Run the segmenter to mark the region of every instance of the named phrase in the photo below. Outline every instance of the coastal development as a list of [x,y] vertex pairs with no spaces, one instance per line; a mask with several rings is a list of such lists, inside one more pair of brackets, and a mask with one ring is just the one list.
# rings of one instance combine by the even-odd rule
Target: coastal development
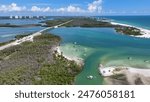
[[[115,38],[120,37],[131,40],[139,37],[145,39],[150,37],[150,30],[126,24],[112,22],[109,20],[97,20],[96,18],[88,17],[62,17],[52,20],[46,20],[41,23],[45,23],[44,28],[41,30],[27,35],[23,35],[12,41],[8,42],[4,42],[0,44],[0,70],[1,68],[0,77],[0,84],[84,84],[88,83],[92,84],[96,83],[105,84],[150,84],[150,70],[148,66],[150,61],[142,58],[139,60],[133,59],[135,58],[134,54],[139,53],[136,49],[142,48],[143,43],[139,43],[138,47],[134,49],[133,48],[135,42],[131,43],[131,49],[127,48],[128,43],[124,41],[120,46],[118,42],[122,41]],[[145,64],[145,69],[144,66],[140,69],[140,65],[136,66],[135,67],[134,62],[139,61],[139,63]],[[113,58],[118,54],[122,54],[121,58],[117,57],[124,62],[120,62]],[[107,42],[107,37],[109,42],[102,43],[104,38]],[[112,57],[111,61],[106,57]],[[106,52],[109,55],[103,56]],[[18,28],[17,26],[13,26],[13,28]],[[110,49],[112,47],[117,48],[115,49]],[[77,33],[80,31],[81,35]],[[124,48],[119,50],[118,48]],[[127,57],[123,56],[127,54]],[[98,72],[98,74],[92,74]],[[110,42],[112,44],[107,44]],[[141,57],[140,55],[138,59]],[[145,60],[142,62],[140,61]],[[89,69],[94,68],[95,69]]]

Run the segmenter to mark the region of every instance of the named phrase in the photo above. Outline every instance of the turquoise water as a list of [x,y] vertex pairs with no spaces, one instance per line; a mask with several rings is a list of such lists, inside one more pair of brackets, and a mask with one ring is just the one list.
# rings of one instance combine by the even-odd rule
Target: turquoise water
[[[15,36],[18,35],[30,33],[32,33],[40,30],[44,28],[42,27],[26,27],[22,28],[24,27],[19,28],[21,27],[16,28],[4,27],[0,27],[0,42],[3,42],[8,41],[14,39]],[[37,24],[42,20],[34,19],[35,20],[29,19],[0,19],[0,24],[4,24],[8,23],[16,25],[27,24]]]
[[43,20],[33,19],[0,19],[0,24],[4,24],[9,23],[13,25],[17,25],[30,24],[37,24]]
[[44,28],[42,27],[31,27],[27,28],[29,27],[25,28],[13,28],[5,27],[1,27],[0,30],[0,42],[3,42],[8,41],[14,39],[15,36],[18,35],[30,33],[32,33],[40,30]]
[[[83,28],[77,27],[73,28],[59,28],[48,31],[62,37],[61,50],[65,52],[63,53],[72,57],[75,56],[83,58],[85,63],[83,69],[80,74],[76,76],[75,84],[80,85],[97,85],[102,84],[104,83],[103,78],[99,73],[98,71],[98,67],[99,63],[100,63],[106,66],[112,66],[116,65],[121,66],[127,66],[141,68],[150,68],[150,39],[138,38],[133,37],[120,34],[115,32],[114,29],[110,28]],[[106,17],[118,22],[129,24],[145,28],[150,29],[150,20],[150,16],[136,16],[138,17],[132,16],[134,17],[126,16],[117,16],[115,17]],[[0,42],[2,42],[7,41],[13,39],[15,35],[34,32],[43,29],[42,27],[33,27],[29,28],[0,28]],[[25,22],[23,24],[35,23],[36,25],[37,21],[15,21],[11,21],[11,23],[19,24],[23,22]],[[93,80],[86,79],[88,75],[92,75],[94,76]],[[9,23],[9,21],[8,21],[2,20],[4,21],[0,21],[2,23]],[[129,61],[129,57],[133,59]]]
[[144,28],[146,29],[150,29],[150,16],[107,16],[104,18],[108,18],[112,20],[113,21],[120,23],[128,24],[131,25]]
[[[114,29],[110,28],[82,28],[76,27],[78,28],[60,28],[51,30],[50,32],[57,35],[61,36],[63,40],[61,46],[67,46],[68,44],[68,48],[66,47],[68,54],[70,54],[74,52],[70,49],[74,46],[77,50],[78,49],[77,45],[84,48],[89,49],[91,49],[87,52],[83,51],[84,50],[79,50],[80,54],[80,57],[84,58],[85,64],[82,71],[76,78],[75,84],[81,85],[85,84],[86,85],[92,85],[103,84],[103,77],[99,74],[98,69],[99,62],[106,66],[110,66],[119,65],[141,68],[150,68],[150,62],[146,62],[144,61],[150,60],[150,39],[137,38],[119,34],[114,31]],[[91,80],[87,79],[87,75],[88,77],[89,75],[93,75],[94,76],[93,80]],[[81,56],[81,52],[86,54],[86,56],[82,55]],[[127,59],[131,56],[132,60]]]

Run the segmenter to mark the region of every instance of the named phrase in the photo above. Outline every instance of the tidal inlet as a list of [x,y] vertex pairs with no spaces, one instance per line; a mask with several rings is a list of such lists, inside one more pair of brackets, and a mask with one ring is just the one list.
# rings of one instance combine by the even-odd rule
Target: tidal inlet
[[[114,12],[110,12],[109,3],[104,0],[98,0],[92,1],[88,0],[86,4],[82,1],[77,0],[68,3],[68,1],[64,0],[52,2],[53,1],[41,1],[41,5],[34,5],[38,3],[30,1],[28,6],[26,3],[15,0],[13,3],[9,3],[2,0],[0,3],[0,84],[3,85],[150,85],[150,21],[149,11],[133,13],[133,11],[139,11],[138,6],[142,9],[149,8],[149,2],[150,1],[143,1],[140,5],[131,0],[129,4],[128,0],[124,3],[118,4],[122,6],[116,6],[117,2],[115,0],[111,7]],[[124,7],[134,3],[134,9],[129,6],[128,11],[123,13]],[[42,5],[47,3],[52,5]]]

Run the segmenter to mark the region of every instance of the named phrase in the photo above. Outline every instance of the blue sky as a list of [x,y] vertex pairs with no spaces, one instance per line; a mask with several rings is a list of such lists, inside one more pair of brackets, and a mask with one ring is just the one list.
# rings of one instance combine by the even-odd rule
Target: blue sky
[[53,15],[150,15],[150,0],[0,0],[0,15],[50,15],[48,16]]

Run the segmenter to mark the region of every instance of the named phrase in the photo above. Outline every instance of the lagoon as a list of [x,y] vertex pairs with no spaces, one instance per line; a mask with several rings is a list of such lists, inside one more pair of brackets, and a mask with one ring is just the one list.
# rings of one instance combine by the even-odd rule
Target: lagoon
[[[96,85],[105,84],[103,77],[99,74],[98,67],[100,63],[104,65],[105,66],[125,66],[137,68],[150,68],[150,39],[131,37],[132,36],[123,35],[118,33],[112,28],[91,28],[71,27],[69,28],[63,27],[55,29],[49,30],[49,32],[59,36],[62,37],[61,47],[60,47],[63,52],[63,54],[73,57],[75,56],[83,58],[85,63],[83,69],[80,74],[76,76],[75,84],[80,85]],[[15,36],[19,34],[32,33],[40,30],[44,28],[42,27],[20,28],[12,28],[2,27],[4,28],[0,28],[0,42],[3,42],[8,41],[14,39]],[[140,27],[147,28],[147,30],[150,26],[148,22],[145,22],[146,19],[137,17],[138,18],[134,21],[129,19],[133,19],[133,17],[111,17],[109,18],[117,22],[129,24]],[[25,21],[10,21],[15,24],[21,24],[18,22],[23,22],[29,24],[30,24],[30,21],[25,22],[27,21],[23,20]],[[88,80],[87,76],[91,76],[90,75],[94,76],[92,80]],[[7,23],[4,19],[1,23]],[[31,23],[38,23],[37,21],[33,22],[31,20]],[[150,16],[146,17],[149,20]],[[137,20],[139,19],[144,19],[142,20]]]
[[[120,34],[116,32],[113,28],[87,28],[73,27],[71,28],[61,28],[50,30],[50,34],[51,33],[61,36],[63,40],[61,44],[61,49],[63,53],[69,56],[77,56],[83,58],[85,62],[85,64],[81,73],[76,77],[75,84],[80,85],[95,85],[104,84],[103,77],[99,74],[98,69],[98,67],[100,63],[104,65],[105,66],[125,66],[139,68],[150,68],[150,62],[146,60],[150,60],[150,39],[138,38]],[[90,75],[94,76],[93,80],[90,80],[86,77]],[[131,58],[133,59],[129,59],[129,57]]]

